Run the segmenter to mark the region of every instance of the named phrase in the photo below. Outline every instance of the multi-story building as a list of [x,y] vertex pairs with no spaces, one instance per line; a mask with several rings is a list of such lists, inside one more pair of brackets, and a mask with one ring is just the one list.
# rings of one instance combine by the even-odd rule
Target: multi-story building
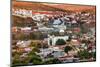
[[17,9],[13,8],[12,9],[12,14],[15,15],[27,17],[32,17],[32,10],[22,9],[15,8]]

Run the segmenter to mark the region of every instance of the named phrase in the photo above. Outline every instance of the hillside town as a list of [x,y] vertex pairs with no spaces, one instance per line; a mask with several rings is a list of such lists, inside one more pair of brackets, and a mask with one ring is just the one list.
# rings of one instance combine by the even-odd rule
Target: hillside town
[[[87,5],[89,6],[81,5],[77,5],[78,6],[63,4],[53,4],[45,3],[19,2],[13,1],[12,14],[12,25],[11,29],[12,35],[12,64],[16,66],[17,65],[37,65],[50,64],[69,63],[88,62],[90,61],[91,62],[96,60],[96,21],[95,6],[93,6]],[[56,7],[59,5],[60,5],[60,7]],[[68,10],[67,8],[68,5]],[[79,6],[80,6],[80,10],[79,7]],[[19,5],[20,3],[20,7]],[[70,6],[70,10],[69,8]]]

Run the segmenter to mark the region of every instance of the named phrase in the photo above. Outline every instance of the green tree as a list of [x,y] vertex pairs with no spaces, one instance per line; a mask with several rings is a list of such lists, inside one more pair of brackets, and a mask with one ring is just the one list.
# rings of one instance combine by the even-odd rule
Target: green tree
[[65,45],[66,44],[65,40],[61,39],[59,39],[56,41],[56,45]]
[[66,46],[64,49],[64,50],[68,55],[68,51],[72,50],[73,48],[70,46]]
[[96,52],[93,52],[93,58],[96,59]]
[[34,52],[30,52],[28,55],[29,59],[30,59],[29,63],[31,63],[35,65],[37,65],[42,64],[42,60],[41,57]]
[[40,64],[42,64],[42,60],[40,56],[35,53],[41,52],[40,51],[37,44],[33,42],[32,41],[31,46],[33,46],[34,47],[30,53],[28,53],[29,63],[31,63],[35,65]]
[[82,50],[84,51],[79,51],[78,54],[79,58],[82,59],[88,59],[92,57],[93,56],[91,52],[90,54],[87,50]]

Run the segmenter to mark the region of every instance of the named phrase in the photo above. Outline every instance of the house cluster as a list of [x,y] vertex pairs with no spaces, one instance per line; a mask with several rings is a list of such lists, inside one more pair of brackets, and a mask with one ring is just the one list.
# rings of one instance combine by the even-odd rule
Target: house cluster
[[[16,46],[20,47],[19,48],[29,52],[32,51],[33,48],[29,46],[31,42],[30,40],[40,40],[42,42],[37,46],[42,45],[39,49],[41,51],[35,54],[39,55],[42,59],[44,61],[46,61],[50,59],[51,58],[55,58],[59,59],[62,63],[73,62],[79,62],[80,57],[74,57],[79,53],[77,52],[85,49],[89,51],[91,53],[96,51],[95,42],[95,15],[91,13],[87,12],[88,13],[67,13],[67,12],[65,13],[59,12],[59,14],[49,15],[44,14],[40,14],[32,15],[32,11],[31,10],[19,9],[13,9],[13,14],[27,16],[27,17],[29,16],[33,19],[33,23],[36,23],[35,27],[31,26],[27,27],[29,26],[23,27],[12,27],[12,32],[17,33],[15,32],[19,33],[17,32],[26,33],[33,33],[33,34],[36,33],[33,38],[33,35],[32,35],[33,39],[32,38],[27,41],[22,40],[17,41]],[[61,43],[60,47],[56,42],[60,39],[64,40],[65,44],[62,45]],[[68,46],[72,47],[72,50],[68,51],[68,53],[65,52],[64,49],[67,45]],[[29,37],[28,35],[27,37]],[[22,56],[24,56],[23,54]],[[38,36],[35,36],[36,35]],[[44,47],[45,46],[47,47]]]
[[32,10],[23,9],[15,8],[17,9],[13,8],[12,9],[12,15],[15,15],[25,17],[32,17]]
[[18,40],[20,41],[13,41],[12,50],[13,53],[17,53],[15,52],[20,53],[21,53],[21,57],[20,55],[21,58],[22,56],[25,57],[24,53],[25,54],[26,54],[30,52],[31,50],[32,52],[33,47],[30,47],[30,45],[31,41],[24,41]]

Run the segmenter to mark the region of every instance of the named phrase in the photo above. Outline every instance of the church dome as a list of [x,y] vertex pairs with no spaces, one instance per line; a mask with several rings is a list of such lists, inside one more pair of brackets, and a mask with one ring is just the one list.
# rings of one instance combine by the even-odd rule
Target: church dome
[[65,31],[63,30],[58,31],[61,32],[61,33]]

